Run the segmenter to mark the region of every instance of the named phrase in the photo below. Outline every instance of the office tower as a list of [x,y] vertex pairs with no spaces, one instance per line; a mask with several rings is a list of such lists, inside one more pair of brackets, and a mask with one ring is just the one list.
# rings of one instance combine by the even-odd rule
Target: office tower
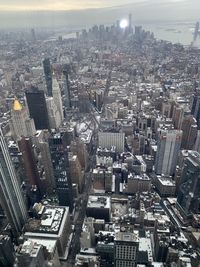
[[129,14],[129,33],[133,32],[132,31],[132,14]]
[[21,103],[16,99],[15,98],[11,111],[11,119],[10,124],[11,132],[13,136],[16,140],[18,140],[23,136],[28,137],[33,136],[36,132],[34,121],[34,120],[29,117],[28,111],[26,107],[23,107]]
[[73,203],[72,188],[72,184],[70,175],[69,170],[69,164],[67,147],[66,142],[66,137],[65,133],[56,133],[49,137],[49,144],[52,162],[57,191],[59,201],[59,205],[64,206],[68,206],[71,213],[73,210]]
[[28,106],[30,117],[34,119],[36,129],[39,130],[44,129],[48,129],[50,128],[49,123],[48,115],[44,91],[40,90],[36,87],[32,86],[30,90],[26,91],[26,99]]
[[176,105],[175,107],[174,105],[172,119],[175,129],[181,129],[182,124],[184,116],[184,108],[178,105]]
[[15,172],[9,153],[8,149],[1,130],[0,131],[0,165],[1,169],[0,176],[0,202],[8,219],[8,220],[12,227],[13,232],[16,236],[20,232],[27,218],[27,213],[26,208],[22,194]]
[[114,266],[117,267],[122,267],[120,266],[127,267],[135,267],[137,262],[137,255],[139,244],[139,239],[137,234],[136,233],[124,232],[118,232],[115,237],[114,246],[114,262],[115,260]]
[[48,193],[52,193],[56,187],[55,182],[55,180],[53,170],[53,166],[52,164],[50,150],[48,141],[49,133],[44,131],[37,131],[37,133],[34,138],[34,143],[35,143],[37,148],[36,148],[38,156],[38,160],[39,164],[43,166],[44,172],[43,170],[43,175],[45,178],[46,190]]
[[156,174],[173,175],[175,172],[177,162],[180,149],[181,145],[182,135],[182,131],[180,130],[161,130],[159,134],[159,137],[157,150],[155,164],[155,170]]
[[59,112],[61,119],[62,122],[64,118],[63,111],[63,107],[62,102],[61,91],[58,83],[56,77],[55,79],[55,75],[53,78],[53,82],[52,83],[53,89],[52,94],[53,92],[53,97],[55,105],[57,108],[57,109]]
[[183,169],[181,174],[179,190],[178,191],[177,204],[180,209],[180,210],[185,217],[188,217],[192,215],[192,213],[199,213],[200,211],[200,155],[198,152],[194,151],[188,151],[188,156],[185,160]]
[[27,183],[28,186],[32,187],[36,187],[39,191],[41,194],[41,185],[40,176],[38,171],[37,164],[34,152],[33,145],[30,138],[21,137],[23,138],[22,139],[18,141],[19,148],[22,154],[23,162],[26,175]]
[[51,97],[52,95],[52,71],[51,67],[50,60],[51,59],[47,58],[43,60],[43,66],[45,78],[47,90],[47,95]]
[[181,130],[182,128],[183,133],[182,137],[182,141],[181,148],[187,149],[189,150],[193,149],[197,135],[197,126],[196,119],[191,115],[187,116],[183,119]]
[[73,155],[73,153],[69,153],[69,167],[71,179],[72,183],[74,183],[78,185],[79,192],[82,192],[83,182],[83,172],[82,172],[80,163],[78,159],[77,155]]
[[47,97],[46,100],[48,114],[50,127],[52,129],[58,128],[60,126],[61,122],[61,116],[59,111],[56,105],[55,104],[53,97]]
[[70,107],[71,109],[71,100],[70,91],[69,76],[68,71],[63,71],[62,80],[63,84],[64,100],[64,104],[65,108],[69,109]]
[[14,247],[9,236],[5,235],[0,235],[0,266],[12,267],[14,266],[15,258],[15,254]]

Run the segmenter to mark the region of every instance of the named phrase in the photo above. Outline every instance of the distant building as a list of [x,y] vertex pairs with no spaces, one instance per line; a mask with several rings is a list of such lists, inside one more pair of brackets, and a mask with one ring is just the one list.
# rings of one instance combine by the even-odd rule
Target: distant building
[[43,60],[43,66],[45,78],[47,91],[47,95],[51,97],[52,95],[52,72],[50,60],[51,59],[47,58]]
[[177,162],[179,153],[180,151],[182,136],[182,131],[180,130],[161,130],[160,134],[159,135],[158,146],[156,155],[155,166],[155,170],[156,174],[162,174],[170,176],[174,174],[175,172]]
[[111,147],[115,146],[118,153],[122,153],[124,151],[125,135],[124,133],[120,133],[104,132],[99,132],[98,137],[98,145],[103,148],[111,149]]

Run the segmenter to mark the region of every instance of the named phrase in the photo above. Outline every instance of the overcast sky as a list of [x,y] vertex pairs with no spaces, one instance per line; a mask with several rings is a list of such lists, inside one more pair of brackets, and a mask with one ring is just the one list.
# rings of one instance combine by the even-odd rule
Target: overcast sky
[[[0,10],[15,11],[20,10],[18,11],[27,10],[72,10],[92,8],[100,8],[116,6],[129,4],[132,3],[154,3],[158,1],[152,0],[0,0]],[[159,4],[167,3],[171,4],[179,2],[188,2],[198,1],[196,0],[159,0]]]

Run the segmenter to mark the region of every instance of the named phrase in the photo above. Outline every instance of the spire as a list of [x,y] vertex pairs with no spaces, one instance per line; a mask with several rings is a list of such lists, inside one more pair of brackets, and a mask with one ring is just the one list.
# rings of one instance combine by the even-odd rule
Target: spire
[[16,111],[21,111],[22,110],[22,106],[20,102],[16,99],[15,98],[13,105],[13,110]]

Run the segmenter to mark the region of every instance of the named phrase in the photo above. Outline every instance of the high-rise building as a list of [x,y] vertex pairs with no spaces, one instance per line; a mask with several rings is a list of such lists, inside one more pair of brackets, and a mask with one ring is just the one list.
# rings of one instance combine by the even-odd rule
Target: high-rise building
[[32,86],[30,90],[26,91],[26,98],[28,106],[30,117],[34,119],[36,129],[38,130],[45,129],[49,129],[50,127],[49,122],[47,109],[45,95],[44,96],[44,91],[40,90],[36,87]]
[[45,78],[47,90],[47,95],[51,97],[52,95],[52,71],[51,67],[50,60],[51,59],[47,58],[43,60],[43,66]]
[[56,106],[58,111],[59,111],[61,119],[62,122],[64,118],[63,111],[63,107],[62,102],[61,91],[58,83],[56,78],[54,76],[53,79],[52,85],[53,89],[52,92],[55,105]]
[[181,147],[185,149],[189,149],[189,150],[193,149],[197,135],[197,125],[196,120],[192,115],[188,115],[190,116],[187,116],[183,119],[182,126],[181,128],[183,132],[182,141]]
[[50,193],[56,188],[54,175],[53,170],[53,166],[52,164],[50,150],[48,141],[49,133],[44,131],[37,131],[37,133],[34,138],[34,143],[35,143],[37,147],[38,159],[39,164],[43,165],[44,170],[43,175],[45,177],[46,191]]
[[64,98],[64,104],[65,108],[69,109],[70,107],[71,109],[71,98],[70,91],[69,76],[68,71],[64,71],[62,77],[63,86]]
[[46,98],[46,101],[48,114],[50,126],[51,129],[54,129],[59,127],[61,123],[61,116],[59,111],[56,105],[55,104],[53,97],[50,97]]
[[15,172],[14,167],[12,163],[6,143],[1,130],[0,131],[0,165],[1,169],[0,174],[0,202],[2,206],[14,233],[16,236],[20,232],[27,218],[27,212],[25,204]]
[[69,169],[69,164],[67,147],[66,142],[65,133],[57,133],[52,135],[49,139],[49,144],[52,162],[57,191],[59,201],[59,205],[64,206],[68,206],[71,213],[73,209],[73,206],[72,184]]
[[21,103],[16,99],[15,98],[11,111],[11,119],[10,124],[11,128],[11,132],[13,136],[16,140],[18,140],[23,136],[28,137],[33,136],[36,132],[34,121],[34,120],[29,117],[28,111],[26,107],[23,107]]
[[40,192],[41,192],[41,185],[40,176],[38,171],[36,159],[34,154],[33,145],[30,138],[28,138],[22,137],[22,139],[18,141],[19,148],[22,154],[23,162],[27,180],[27,184],[31,187],[35,187],[35,185]]
[[182,135],[182,130],[161,130],[159,134],[158,146],[156,156],[155,166],[155,170],[156,174],[172,175],[175,173],[177,161],[181,145]]
[[137,255],[139,244],[139,239],[138,234],[134,233],[120,232],[118,232],[115,237],[114,248],[114,259],[115,263],[114,266],[117,267],[122,267],[120,266],[127,267],[135,267],[137,262]]
[[185,160],[183,169],[181,174],[179,190],[178,191],[177,204],[182,213],[185,217],[189,217],[193,213],[199,213],[200,211],[200,155],[198,152],[194,151],[188,151],[188,156]]

